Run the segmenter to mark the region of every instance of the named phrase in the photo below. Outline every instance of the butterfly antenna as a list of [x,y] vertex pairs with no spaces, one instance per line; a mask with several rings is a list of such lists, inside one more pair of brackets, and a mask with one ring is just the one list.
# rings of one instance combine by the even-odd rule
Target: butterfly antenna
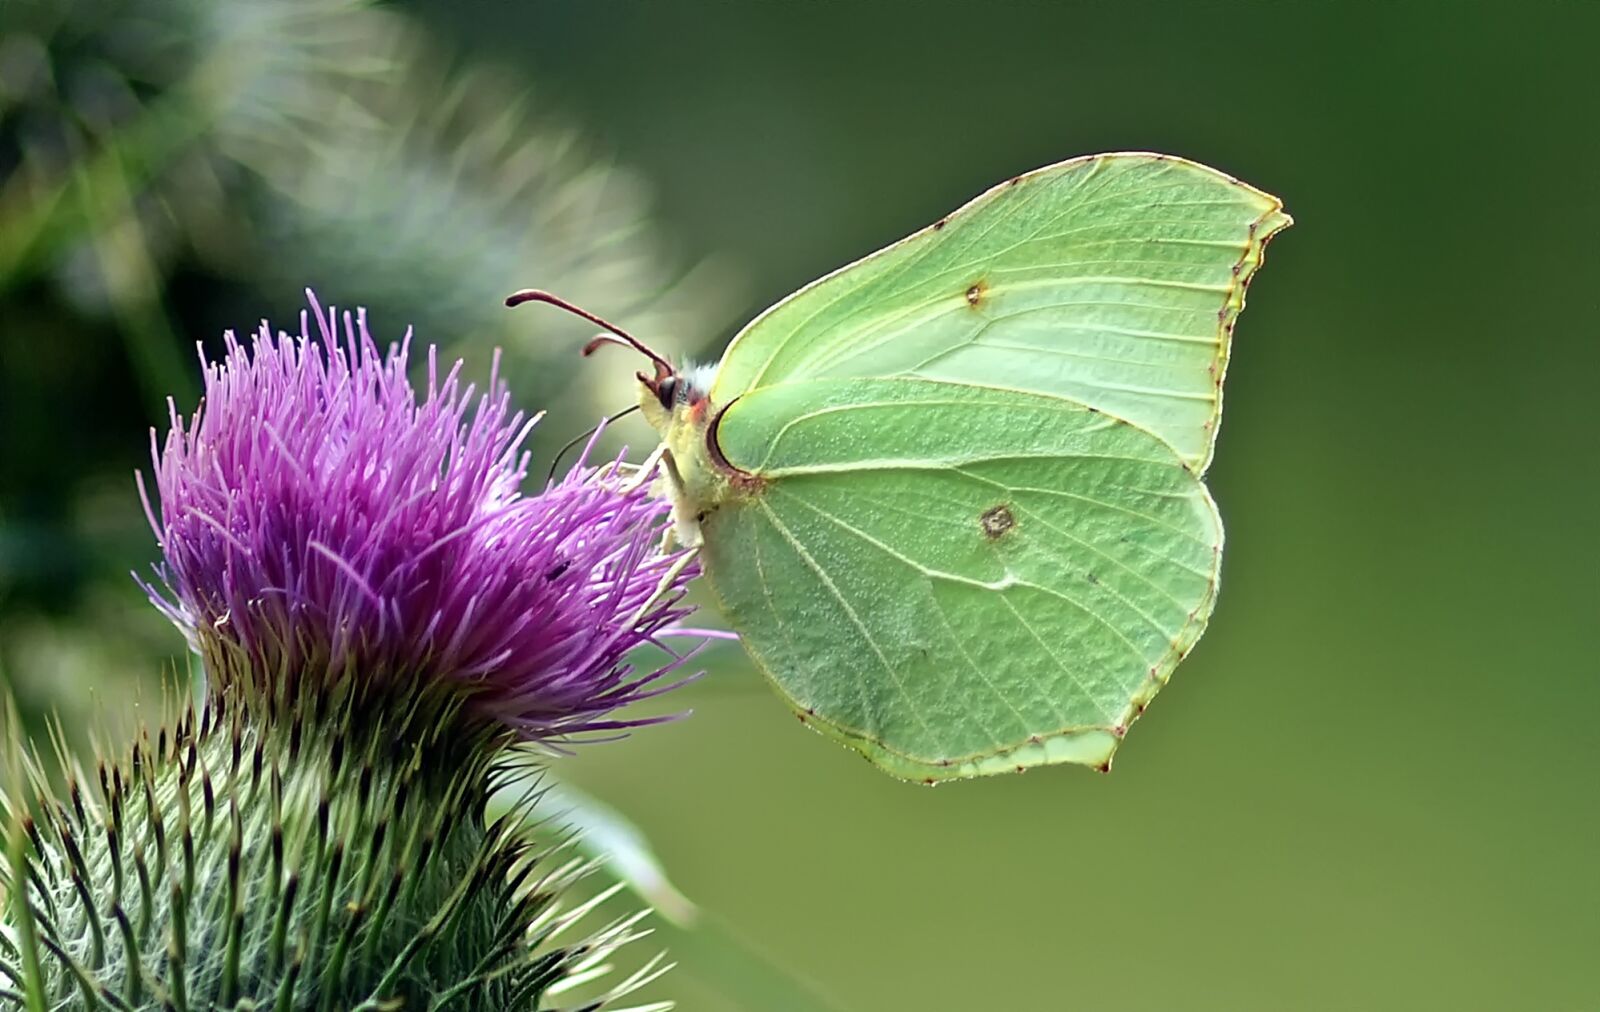
[[529,302],[542,302],[564,310],[585,319],[609,332],[613,337],[598,338],[585,345],[582,353],[589,356],[601,343],[615,343],[624,344],[643,354],[655,364],[659,375],[671,375],[674,371],[669,362],[632,335],[598,316],[550,292],[534,289],[527,289],[515,293],[505,299],[506,307],[514,307]]
[[639,409],[640,405],[636,404],[605,418],[595,426],[575,437],[562,447],[555,456],[552,462],[547,480],[547,486],[554,483],[555,475],[562,457],[581,442],[589,438],[599,429],[604,426],[608,426],[617,420]]

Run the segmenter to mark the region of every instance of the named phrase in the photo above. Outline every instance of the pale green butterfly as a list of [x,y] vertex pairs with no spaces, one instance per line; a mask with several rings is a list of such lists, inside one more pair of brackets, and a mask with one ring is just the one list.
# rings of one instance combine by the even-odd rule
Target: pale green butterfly
[[[655,376],[639,375],[641,408],[660,434],[680,541],[699,546],[705,575],[744,646],[805,723],[853,748],[893,775],[928,782],[1072,761],[1105,769],[1125,732],[1202,634],[1216,599],[1223,534],[1219,515],[1201,479],[1213,452],[1232,331],[1268,239],[1291,222],[1278,199],[1203,165],[1155,153],[1115,153],[1072,159],[1012,178],[915,234],[812,283],[761,314],[735,337],[716,368],[678,370],[623,331],[576,310],[652,358]],[[508,299],[575,306],[533,290]]]

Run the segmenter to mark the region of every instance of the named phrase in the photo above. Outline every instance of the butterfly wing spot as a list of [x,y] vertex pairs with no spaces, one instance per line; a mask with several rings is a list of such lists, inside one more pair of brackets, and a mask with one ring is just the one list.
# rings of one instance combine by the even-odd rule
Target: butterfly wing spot
[[1002,503],[990,508],[980,515],[979,524],[985,536],[991,540],[997,540],[1016,526],[1016,520],[1010,508],[1007,504]]
[[967,288],[965,292],[965,298],[969,306],[975,309],[979,306],[986,294],[988,287],[985,281],[980,279]]

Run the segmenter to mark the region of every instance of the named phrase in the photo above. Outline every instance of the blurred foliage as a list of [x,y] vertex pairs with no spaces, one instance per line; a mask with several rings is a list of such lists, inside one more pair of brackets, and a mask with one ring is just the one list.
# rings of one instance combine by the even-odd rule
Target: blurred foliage
[[[0,666],[31,704],[106,712],[178,645],[123,574],[154,554],[130,485],[160,396],[193,382],[189,343],[267,315],[288,324],[306,282],[340,305],[368,302],[379,332],[465,342],[479,368],[496,342],[525,404],[560,409],[544,427],[559,442],[626,400],[632,365],[563,358],[589,331],[553,312],[498,310],[502,289],[540,283],[673,348],[716,355],[731,319],[922,225],[998,179],[1075,153],[1132,148],[1168,150],[1221,167],[1284,197],[1298,224],[1275,244],[1239,329],[1212,485],[1230,530],[1223,591],[1211,630],[1105,778],[1067,769],[928,791],[890,782],[797,725],[732,647],[711,654],[712,675],[665,708],[695,705],[695,717],[580,753],[563,774],[637,821],[684,892],[752,946],[817,979],[848,1009],[1583,1009],[1600,993],[1591,951],[1600,933],[1600,741],[1588,724],[1600,701],[1591,631],[1600,606],[1595,376],[1600,375],[1592,243],[1600,218],[1592,60],[1600,7],[1580,0],[1485,4],[1123,0],[1062,3],[641,4],[435,0],[373,11],[327,0],[0,3],[0,547]],[[214,87],[195,69],[229,37],[261,10],[311,12],[360,27],[263,34],[250,65],[300,69]],[[238,130],[166,130],[160,108],[190,87],[235,113]],[[669,974],[661,991],[709,1012],[739,1008],[686,972]],[[148,24],[208,25],[192,34],[100,27],[92,11],[142,11]],[[115,304],[102,277],[107,263],[158,282]],[[710,254],[737,267],[743,286],[683,268]],[[638,233],[643,176],[658,231]],[[103,106],[126,110],[108,146]],[[96,91],[108,66],[132,84]],[[261,114],[271,107],[315,110],[309,119]],[[593,167],[614,154],[632,173]]]

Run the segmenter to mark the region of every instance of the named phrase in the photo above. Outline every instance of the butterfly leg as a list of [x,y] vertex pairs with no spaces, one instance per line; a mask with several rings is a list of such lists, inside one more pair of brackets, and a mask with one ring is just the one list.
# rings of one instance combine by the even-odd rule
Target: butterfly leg
[[670,449],[663,448],[661,455],[661,469],[666,495],[672,507],[672,525],[663,538],[663,550],[669,550],[674,542],[686,548],[698,548],[703,541],[694,505],[687,494],[685,484]]

